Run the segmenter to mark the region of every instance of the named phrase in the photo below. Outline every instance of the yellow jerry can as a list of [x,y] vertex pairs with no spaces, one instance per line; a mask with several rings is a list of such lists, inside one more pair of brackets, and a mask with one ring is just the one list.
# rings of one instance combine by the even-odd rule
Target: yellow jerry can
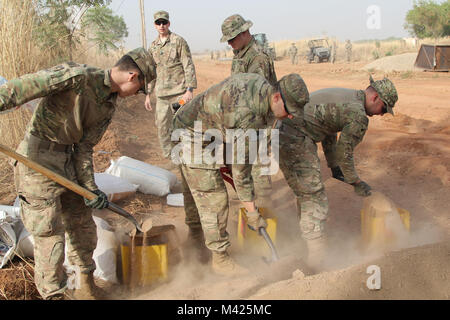
[[[243,250],[247,253],[249,253],[257,255],[270,256],[271,251],[263,237],[258,234],[258,232],[249,229],[246,222],[247,220],[245,213],[246,212],[245,208],[240,208],[239,212],[238,223],[238,229],[237,236],[238,244],[239,248]],[[277,228],[277,219],[273,213],[269,209],[263,208],[259,208],[261,214],[266,221],[268,225],[266,230],[271,239],[274,244],[276,244]]]
[[159,281],[165,281],[168,277],[168,244],[161,241],[161,236],[147,237],[143,242],[143,237],[136,236],[133,246],[132,240],[128,243],[120,245],[122,262],[121,268],[122,270],[122,283],[131,287],[143,287]]

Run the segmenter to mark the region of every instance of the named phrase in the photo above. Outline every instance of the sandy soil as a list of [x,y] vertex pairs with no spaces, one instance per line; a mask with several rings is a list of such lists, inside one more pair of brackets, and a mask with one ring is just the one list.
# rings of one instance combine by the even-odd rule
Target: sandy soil
[[[376,190],[388,196],[396,205],[409,211],[411,215],[411,228],[409,242],[391,252],[375,255],[361,252],[361,222],[360,215],[363,199],[354,194],[352,187],[331,178],[322,154],[322,171],[330,206],[327,228],[330,245],[323,270],[313,275],[302,263],[304,244],[299,235],[294,196],[280,172],[273,178],[276,197],[274,204],[278,217],[278,236],[276,245],[284,261],[278,265],[267,266],[258,255],[240,251],[236,244],[237,216],[238,204],[234,192],[230,190],[231,207],[228,231],[231,235],[233,256],[241,263],[255,271],[251,276],[235,279],[222,278],[212,275],[208,268],[188,259],[171,269],[169,281],[131,294],[118,285],[110,290],[112,298],[157,299],[331,299],[450,299],[450,281],[448,274],[450,263],[450,217],[450,174],[450,108],[449,104],[450,78],[448,73],[414,72],[410,73],[390,72],[388,76],[394,81],[399,93],[399,101],[395,108],[396,116],[373,117],[364,141],[357,147],[355,154],[356,166],[360,176]],[[110,160],[125,155],[163,167],[168,163],[161,155],[154,125],[154,112],[145,111],[143,107],[144,96],[137,96],[122,102],[104,138],[95,149],[95,169],[100,172],[108,168]],[[277,77],[293,72],[300,73],[311,91],[329,87],[365,88],[368,84],[368,72],[363,70],[364,63],[347,64],[343,63],[302,64],[293,66],[285,60],[275,62]],[[174,223],[182,243],[186,236],[183,208],[167,207],[166,199],[137,193],[136,197],[121,201],[119,205],[137,216],[151,216],[156,224]],[[230,62],[197,59],[195,62],[199,86],[198,93],[229,76]],[[370,292],[365,284],[368,277],[366,270],[369,265],[378,265],[381,269],[382,289]],[[128,222],[111,214],[104,216],[116,228],[129,228]],[[382,78],[386,74],[375,70],[374,79]],[[4,197],[1,203],[8,204],[11,198]],[[0,287],[6,283],[1,277]]]

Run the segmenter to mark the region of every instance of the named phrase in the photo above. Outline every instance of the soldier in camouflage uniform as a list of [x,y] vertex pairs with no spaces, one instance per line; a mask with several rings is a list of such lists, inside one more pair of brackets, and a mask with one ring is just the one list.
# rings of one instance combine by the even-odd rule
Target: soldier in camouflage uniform
[[54,181],[16,161],[14,165],[16,188],[20,198],[22,219],[27,230],[34,236],[35,280],[38,291],[44,299],[61,299],[67,287],[67,276],[63,268],[66,247],[70,264],[79,268],[79,287],[73,292],[76,299],[95,299],[96,290],[93,280],[93,272],[96,267],[92,255],[97,243],[96,226],[92,217],[91,208],[101,209],[109,205],[105,194],[99,190],[95,182],[92,156],[93,148],[101,139],[111,120],[117,104],[117,96],[124,97],[136,94],[140,89],[145,92],[149,82],[156,77],[151,58],[143,48],[138,48],[123,56],[112,69],[106,70],[70,62],[12,80],[0,87],[0,112],[17,106],[39,97],[43,97],[36,109],[17,152],[42,165],[89,190],[93,191],[98,197],[90,201],[63,187]]
[[[223,35],[220,42],[227,42],[233,49],[234,54],[231,73],[233,75],[239,73],[255,73],[261,75],[271,84],[276,86],[277,80],[273,61],[262,45],[257,42],[254,37],[250,34],[249,29],[253,24],[251,21],[245,21],[241,15],[235,14],[225,19],[221,27]],[[271,179],[269,175],[260,175],[263,166],[259,165],[253,165],[252,172],[254,182],[258,205],[262,207],[267,207],[271,205],[271,196],[272,192]]]
[[[309,254],[309,262],[313,267],[318,265],[323,257],[325,242],[323,236],[324,222],[328,215],[328,203],[321,177],[319,160],[316,143],[321,142],[328,165],[331,169],[333,177],[352,185],[356,193],[361,196],[371,195],[370,186],[360,179],[355,170],[353,158],[353,150],[361,142],[368,127],[369,117],[376,115],[382,115],[387,112],[393,114],[393,107],[398,99],[397,92],[392,82],[386,78],[375,82],[370,76],[370,86],[365,90],[355,90],[340,88],[331,88],[319,90],[311,93],[309,102],[304,108],[304,119],[284,119],[280,131],[280,166],[289,185],[296,195],[298,211],[302,236],[307,242]],[[337,132],[341,133],[338,141]]]
[[331,59],[331,63],[333,63],[333,65],[336,61],[337,51],[337,41],[335,40],[333,40],[331,47],[331,51],[330,55]]
[[297,48],[295,45],[295,43],[292,43],[291,47],[288,50],[288,56],[290,57],[292,65],[296,65],[298,61],[297,58],[298,49]]
[[346,40],[345,48],[346,52],[346,56],[347,62],[351,62],[352,58],[352,45],[350,41],[351,40]]
[[[203,134],[206,130],[217,129],[222,135],[222,142],[229,129],[263,129],[271,126],[271,122],[275,117],[280,119],[286,117],[302,117],[304,104],[308,101],[309,96],[307,88],[300,75],[292,74],[284,77],[274,86],[258,74],[240,73],[230,77],[199,95],[177,112],[174,118],[174,130],[183,129],[191,135],[194,130],[194,121],[201,121]],[[247,272],[234,263],[227,253],[227,249],[230,245],[228,234],[226,230],[228,215],[228,197],[226,188],[220,172],[221,164],[214,162],[208,163],[204,160],[208,151],[204,144],[202,151],[202,159],[196,163],[191,159],[182,159],[182,175],[183,183],[189,187],[184,192],[185,204],[187,199],[194,199],[198,212],[191,210],[186,210],[186,223],[190,229],[199,229],[203,231],[207,248],[212,251],[212,268],[217,273],[227,275],[235,275]],[[251,172],[252,166],[248,161],[248,151],[245,155],[245,164],[231,164],[234,181],[238,196],[247,210],[248,226],[254,230],[266,225],[254,203],[254,189]],[[221,141],[217,142],[222,145]]]
[[[159,35],[152,43],[149,50],[156,64],[157,77],[155,87],[155,92],[157,97],[156,108],[156,122],[160,144],[165,158],[170,158],[172,125],[173,113],[172,104],[179,102],[181,99],[188,103],[193,97],[193,91],[197,86],[196,74],[194,65],[189,47],[187,43],[183,38],[169,30],[170,25],[169,14],[165,11],[159,11],[154,14],[155,27]],[[150,94],[153,88],[150,88],[145,104],[147,110],[151,111],[152,107],[150,103]]]

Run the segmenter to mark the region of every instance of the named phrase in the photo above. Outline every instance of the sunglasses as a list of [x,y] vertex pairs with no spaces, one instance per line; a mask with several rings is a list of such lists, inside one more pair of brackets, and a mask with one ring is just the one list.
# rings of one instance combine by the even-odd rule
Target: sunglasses
[[286,101],[282,92],[281,88],[279,88],[279,90],[283,103],[284,108],[287,114],[291,114],[290,113],[287,108],[286,103]]
[[382,109],[382,114],[384,114],[388,112],[386,104],[384,102]]
[[170,22],[169,21],[161,19],[162,20],[159,20],[155,21],[155,24],[158,25],[166,25]]

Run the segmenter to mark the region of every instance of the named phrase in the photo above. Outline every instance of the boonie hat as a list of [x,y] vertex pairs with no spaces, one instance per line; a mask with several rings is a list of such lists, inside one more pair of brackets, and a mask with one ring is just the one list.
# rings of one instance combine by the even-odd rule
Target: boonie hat
[[306,85],[304,81],[300,75],[292,73],[281,78],[278,83],[283,97],[285,101],[285,106],[288,112],[297,118],[303,118],[303,108],[305,104],[309,102],[309,93]]
[[398,96],[397,91],[393,83],[386,77],[382,80],[374,81],[370,74],[370,84],[377,92],[380,98],[385,104],[388,112],[394,115],[393,110],[394,105],[398,100]]
[[239,14],[235,14],[225,19],[221,27],[223,36],[222,37],[220,41],[222,42],[226,42],[234,38],[239,34],[243,32],[248,30],[253,24],[250,20],[245,21],[243,17]]
[[155,63],[152,56],[148,52],[148,51],[141,47],[139,47],[127,53],[126,55],[130,56],[133,60],[138,66],[144,77],[144,86],[141,88],[147,95],[148,91],[148,84],[156,78],[156,72]]

